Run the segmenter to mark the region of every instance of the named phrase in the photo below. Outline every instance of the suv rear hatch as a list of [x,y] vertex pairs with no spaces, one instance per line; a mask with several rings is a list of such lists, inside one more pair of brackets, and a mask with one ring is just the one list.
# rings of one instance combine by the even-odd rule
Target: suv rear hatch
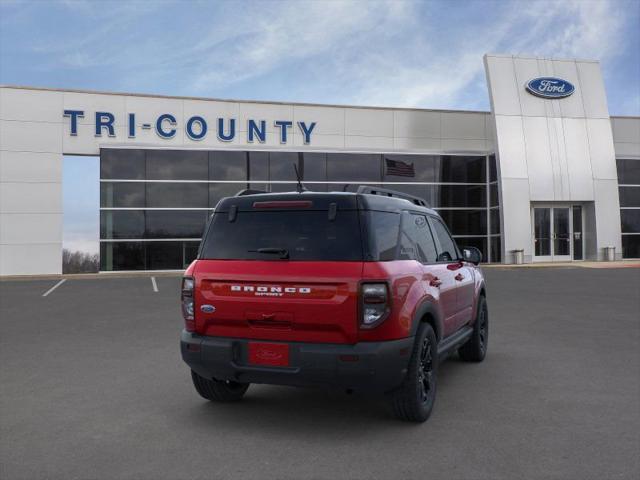
[[327,343],[356,343],[358,330],[358,290],[363,270],[361,233],[355,195],[304,194],[258,195],[225,199],[218,206],[206,234],[195,270],[195,314],[196,332],[205,335],[267,340]]

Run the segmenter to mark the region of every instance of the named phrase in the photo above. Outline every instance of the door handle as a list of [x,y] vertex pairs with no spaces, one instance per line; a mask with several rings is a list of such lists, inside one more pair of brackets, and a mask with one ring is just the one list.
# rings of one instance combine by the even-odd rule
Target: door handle
[[459,273],[454,277],[456,281],[462,281],[465,277],[460,273]]
[[441,287],[439,286],[443,283],[442,282],[438,277],[434,277],[431,281],[430,279],[429,285],[435,287]]

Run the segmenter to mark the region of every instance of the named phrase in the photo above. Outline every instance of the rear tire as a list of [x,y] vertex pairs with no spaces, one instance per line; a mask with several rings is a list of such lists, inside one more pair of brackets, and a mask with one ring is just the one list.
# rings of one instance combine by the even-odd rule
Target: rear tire
[[489,330],[487,302],[484,296],[480,296],[478,303],[478,311],[476,321],[474,325],[472,334],[470,338],[463,346],[458,349],[458,354],[462,360],[470,362],[480,362],[484,360],[487,351]]
[[424,422],[429,418],[434,405],[436,394],[438,358],[437,351],[437,338],[431,326],[427,324],[421,324],[418,330],[406,378],[401,386],[391,393],[391,405],[395,417],[403,421],[418,422]]
[[214,379],[208,379],[201,376],[192,370],[191,373],[193,384],[198,394],[207,400],[221,402],[229,402],[238,401],[242,398],[249,387],[250,383],[241,383],[230,381],[222,381]]

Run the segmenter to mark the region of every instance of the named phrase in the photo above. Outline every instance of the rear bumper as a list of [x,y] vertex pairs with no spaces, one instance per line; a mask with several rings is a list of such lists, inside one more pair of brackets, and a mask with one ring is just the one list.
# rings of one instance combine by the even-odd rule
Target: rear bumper
[[253,366],[248,363],[248,339],[243,339],[203,336],[183,331],[181,337],[181,349],[182,357],[192,370],[204,377],[243,382],[298,386],[328,386],[363,391],[386,392],[400,385],[406,374],[413,343],[413,337],[383,342],[364,342],[353,345],[303,343],[289,343],[289,367],[273,367]]

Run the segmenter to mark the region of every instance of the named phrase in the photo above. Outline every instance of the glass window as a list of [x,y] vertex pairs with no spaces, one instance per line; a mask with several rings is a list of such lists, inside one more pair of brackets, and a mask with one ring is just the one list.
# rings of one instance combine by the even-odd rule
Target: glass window
[[433,217],[429,217],[429,222],[433,233],[438,242],[438,256],[437,261],[451,261],[459,258],[458,252],[454,241],[451,237],[447,229],[440,219]]
[[145,238],[200,238],[207,220],[208,214],[207,210],[191,211],[161,210],[150,210],[146,212],[146,227]]
[[486,157],[482,156],[445,156],[440,157],[439,165],[436,168],[436,181],[443,182],[468,183],[486,183]]
[[305,181],[319,181],[323,182],[327,180],[326,154],[322,153],[306,153],[306,152],[302,154],[303,156],[303,177]]
[[622,235],[622,252],[623,258],[640,258],[640,235]]
[[176,269],[183,269],[184,259],[184,247],[183,242],[147,242],[146,247],[146,253],[147,269],[163,269],[167,270]]
[[498,236],[494,237],[490,237],[491,257],[491,262],[496,263],[501,262],[501,238]]
[[187,268],[192,261],[196,259],[198,254],[200,242],[183,242],[184,248],[184,261],[183,268]]
[[396,213],[372,211],[364,211],[363,216],[367,226],[369,250],[369,259],[375,261],[386,261],[395,260],[398,241],[400,221],[400,214]]
[[143,242],[100,242],[100,269],[103,271],[128,270],[142,270],[146,269],[145,258],[145,247]]
[[489,181],[493,182],[497,181],[497,167],[496,156],[493,154],[489,156],[489,174],[490,172]]
[[132,149],[100,149],[100,179],[145,179],[145,151]]
[[490,206],[498,206],[499,204],[499,200],[498,185],[499,184],[495,183],[489,186],[490,192]]
[[339,181],[348,182],[352,181],[369,182],[381,182],[381,155],[375,154],[332,153],[327,154],[327,177],[329,181]]
[[[269,186],[269,192],[295,192],[297,188],[297,183],[270,183]],[[305,188],[311,190],[308,185],[305,184]]]
[[617,166],[618,178],[618,183],[621,184],[640,185],[640,159],[616,159]]
[[431,205],[435,208],[460,207],[479,207],[486,208],[487,203],[486,194],[487,187],[484,185],[431,185],[427,187],[431,190],[432,201]]
[[488,262],[487,237],[465,237],[463,238],[455,238],[456,243],[462,249],[468,247],[473,247],[477,248],[481,251],[482,255],[482,262]]
[[146,153],[147,162],[146,163],[147,179],[168,180],[207,180],[209,176],[208,169],[208,153],[205,151],[187,151],[165,150],[147,150]]
[[249,152],[249,172],[248,179],[254,181],[269,181],[269,152]]
[[449,227],[453,235],[487,235],[487,209],[483,210],[439,210],[438,213]]
[[498,209],[491,209],[490,212],[490,233],[493,234],[497,234],[501,233],[500,214],[500,210]]
[[238,151],[211,151],[209,154],[209,180],[244,181],[248,180],[248,152]]
[[257,188],[257,186],[252,186],[251,184],[243,183],[211,183],[209,186],[209,206],[213,209],[222,198],[235,196],[239,191],[251,188]]
[[436,166],[439,162],[439,156],[431,155],[394,155],[388,154],[383,156],[383,180],[386,182],[432,182],[436,181]]
[[202,252],[202,258],[211,259],[280,260],[281,254],[258,250],[262,249],[282,249],[288,253],[288,258],[293,261],[362,261],[361,238],[357,211],[338,211],[334,221],[329,220],[327,211],[280,211],[239,211],[235,220],[230,223],[228,213],[215,214],[206,236]]
[[100,206],[104,208],[141,208],[145,207],[145,184],[140,182],[124,183],[100,182]]
[[620,207],[640,207],[640,187],[619,187]]
[[269,152],[269,179],[272,180],[282,181],[289,180],[296,181],[297,179],[295,172],[294,165],[297,167],[302,177],[303,173],[302,162],[302,153],[282,152]]
[[400,258],[401,260],[405,249],[410,247],[412,254],[409,258],[418,260],[423,263],[431,263],[436,261],[437,255],[435,244],[428,224],[427,218],[423,215],[405,213],[403,216]]
[[152,208],[166,207],[171,208],[207,208],[209,204],[208,199],[209,188],[207,183],[163,183],[151,182],[146,184],[146,206]]
[[620,210],[621,217],[622,229],[622,233],[640,233],[640,209],[636,210]]
[[100,239],[140,239],[144,237],[145,226],[145,218],[144,211],[118,210],[102,210],[100,213]]

